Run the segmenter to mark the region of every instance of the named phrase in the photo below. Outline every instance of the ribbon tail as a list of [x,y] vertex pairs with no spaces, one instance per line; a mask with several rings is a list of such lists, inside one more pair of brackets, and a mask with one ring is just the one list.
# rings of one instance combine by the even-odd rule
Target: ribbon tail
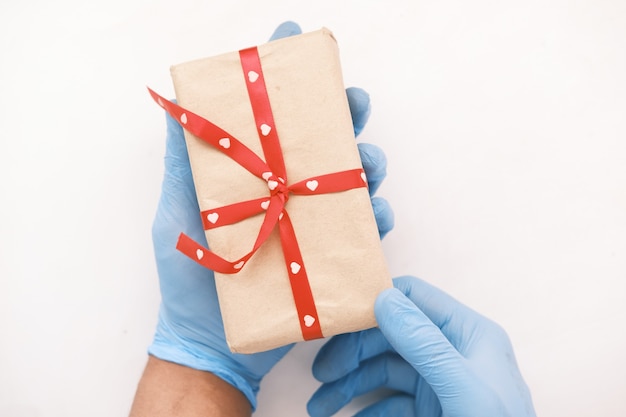
[[251,150],[237,139],[219,127],[200,116],[164,98],[151,89],[147,88],[154,101],[176,120],[186,130],[201,140],[209,144],[233,160],[254,175],[261,178],[264,172],[270,171],[268,165]]
[[[272,196],[268,201],[268,208],[256,241],[251,251],[242,257],[235,261],[229,261],[219,256],[210,250],[204,247],[183,233],[180,233],[176,248],[184,254],[201,265],[216,272],[226,274],[234,274],[239,272],[245,264],[263,244],[270,236],[283,210],[284,204],[278,196]],[[256,203],[262,201],[262,199],[257,200],[252,200],[251,203]],[[208,215],[203,217],[208,219],[209,215],[217,212],[214,211]]]
[[245,264],[246,261],[252,256],[254,252],[251,252],[238,260],[234,262],[229,261],[215,254],[215,253],[204,247],[183,233],[181,233],[176,246],[177,250],[206,268],[224,274],[234,274],[239,272]]
[[266,197],[219,207],[202,211],[201,214],[204,230],[206,230],[229,225],[234,224],[251,217],[259,214],[265,211],[269,208],[270,201],[270,197]]

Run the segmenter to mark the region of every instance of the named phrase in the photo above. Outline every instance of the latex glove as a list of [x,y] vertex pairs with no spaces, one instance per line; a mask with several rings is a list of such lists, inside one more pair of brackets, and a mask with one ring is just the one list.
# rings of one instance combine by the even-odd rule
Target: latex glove
[[507,335],[501,327],[455,300],[440,290],[412,276],[394,279],[395,288],[383,291],[376,300],[375,312],[379,327],[361,332],[337,336],[323,346],[314,362],[313,375],[324,383],[308,403],[309,414],[314,417],[331,416],[355,397],[381,387],[393,390],[393,394],[360,411],[357,416],[379,416],[514,417],[529,417],[535,415],[529,391],[518,369],[511,344]]
[[[153,240],[162,298],[157,329],[149,353],[163,360],[214,373],[243,392],[254,408],[256,404],[256,395],[262,378],[288,350],[290,346],[252,355],[232,354],[227,347],[216,292],[213,273],[189,259],[175,249],[176,242],[180,232],[185,232],[199,243],[206,244],[182,129],[178,123],[168,116],[165,164],[165,173],[160,201],[153,227]],[[372,145],[358,145],[372,193],[376,189],[385,176],[386,168],[385,156],[380,149]],[[355,131],[360,132],[368,118],[369,110],[369,97],[362,89],[347,89]],[[381,236],[393,228],[393,214],[385,200],[378,198],[372,200]],[[300,27],[288,21],[277,29],[272,39],[300,33]]]

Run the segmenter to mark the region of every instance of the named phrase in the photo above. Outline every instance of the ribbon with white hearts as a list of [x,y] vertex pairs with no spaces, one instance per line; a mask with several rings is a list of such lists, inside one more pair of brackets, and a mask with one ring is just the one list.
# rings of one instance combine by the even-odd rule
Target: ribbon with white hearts
[[202,211],[201,216],[205,230],[233,224],[253,216],[264,213],[264,218],[257,238],[250,252],[235,261],[226,260],[181,233],[176,248],[184,254],[205,267],[224,274],[234,274],[240,271],[246,263],[270,236],[274,228],[278,226],[286,266],[304,341],[323,337],[316,307],[294,229],[285,207],[290,194],[313,195],[340,192],[368,186],[364,171],[360,168],[317,176],[289,185],[282,152],[265,83],[257,47],[240,50],[240,59],[258,133],[267,163],[230,134],[202,117],[164,98],[148,88],[152,98],[188,131],[217,149],[256,176],[267,183],[270,194],[260,198]]

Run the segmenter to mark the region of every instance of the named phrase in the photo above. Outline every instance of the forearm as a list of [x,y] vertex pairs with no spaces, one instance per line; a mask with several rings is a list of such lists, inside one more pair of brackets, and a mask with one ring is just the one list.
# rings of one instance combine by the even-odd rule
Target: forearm
[[251,417],[250,403],[241,392],[228,383],[211,373],[197,370],[169,362],[150,356],[142,377],[140,381],[130,413],[130,417],[203,417],[207,416],[218,417]]

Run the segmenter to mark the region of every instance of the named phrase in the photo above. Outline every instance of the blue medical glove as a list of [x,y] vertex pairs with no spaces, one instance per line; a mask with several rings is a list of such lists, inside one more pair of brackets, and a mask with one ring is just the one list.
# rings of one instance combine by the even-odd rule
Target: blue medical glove
[[404,277],[393,280],[396,288],[383,291],[376,300],[375,312],[379,327],[361,332],[337,336],[322,347],[313,365],[313,374],[323,384],[308,403],[309,414],[314,417],[331,416],[355,397],[381,387],[391,389],[393,394],[358,412],[358,417],[373,416],[520,417],[535,416],[530,394],[518,368],[508,336],[500,326],[458,302],[438,289],[415,277]]
[[[160,200],[153,226],[153,240],[162,298],[157,329],[149,353],[158,358],[200,370],[212,372],[237,388],[244,393],[254,409],[256,405],[256,395],[262,378],[289,350],[290,346],[252,355],[232,354],[227,347],[217,298],[213,272],[206,269],[186,257],[175,249],[179,233],[184,232],[200,243],[206,244],[182,128],[175,120],[168,116],[165,164],[165,172]],[[359,148],[372,193],[385,177],[386,160],[381,150],[373,145],[360,145]],[[369,113],[369,98],[362,89],[347,89],[355,131],[362,130]],[[372,201],[378,223],[381,237],[393,227],[393,215],[386,201],[375,197]],[[272,39],[300,33],[300,27],[288,21],[277,29]]]

